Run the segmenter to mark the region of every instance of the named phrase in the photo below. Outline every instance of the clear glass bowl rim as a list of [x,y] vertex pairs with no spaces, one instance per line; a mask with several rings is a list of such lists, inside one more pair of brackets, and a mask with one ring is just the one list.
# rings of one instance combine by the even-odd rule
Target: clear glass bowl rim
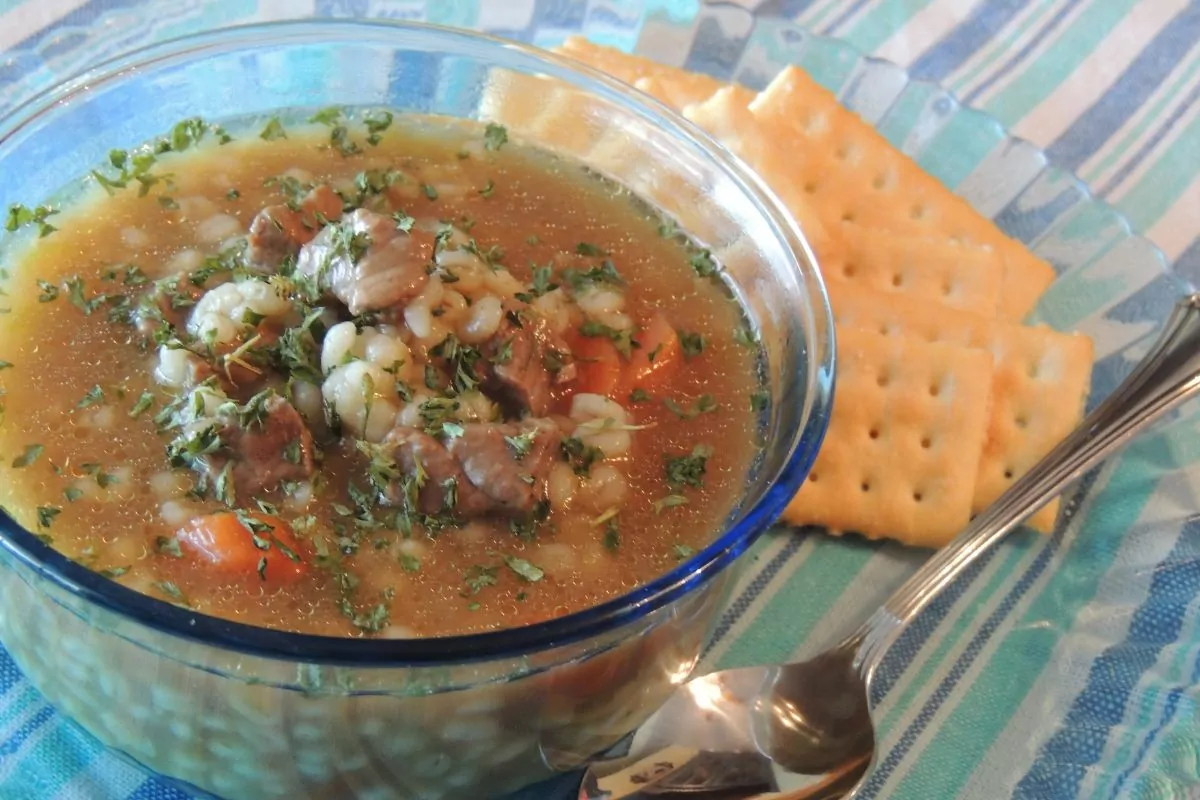
[[254,626],[196,613],[125,587],[65,557],[0,511],[0,547],[42,578],[87,602],[148,628],[224,650],[260,657],[317,664],[384,667],[436,666],[520,657],[605,634],[647,615],[696,590],[734,562],[779,516],[810,470],[826,431],[833,397],[835,351],[832,314],[825,288],[804,235],[766,184],[726,148],[665,105],[593,68],[537,48],[481,32],[427,23],[374,20],[299,19],[232,26],[157,42],[113,57],[29,98],[0,119],[0,150],[13,135],[32,124],[48,109],[149,67],[225,51],[240,43],[257,47],[351,40],[355,35],[394,35],[397,47],[412,43],[415,37],[433,37],[448,45],[443,53],[480,59],[479,47],[509,52],[526,63],[535,62],[543,73],[570,81],[643,117],[676,137],[698,144],[759,206],[808,286],[817,290],[809,297],[813,321],[825,337],[810,334],[805,343],[810,413],[793,439],[792,450],[762,498],[717,539],[667,573],[623,595],[575,613],[531,625],[467,635],[405,639],[365,639],[308,635]]

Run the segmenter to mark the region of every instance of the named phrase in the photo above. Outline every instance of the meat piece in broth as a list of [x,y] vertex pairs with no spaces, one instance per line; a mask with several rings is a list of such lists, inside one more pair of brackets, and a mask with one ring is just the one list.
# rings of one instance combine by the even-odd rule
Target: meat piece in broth
[[311,190],[296,210],[284,204],[269,206],[258,213],[252,222],[248,239],[247,260],[251,267],[274,273],[286,259],[297,255],[303,245],[311,241],[325,224],[338,220],[342,216],[343,200],[333,189],[326,185],[320,185]]
[[246,421],[235,417],[223,419],[218,431],[221,449],[196,461],[195,466],[203,472],[211,485],[215,485],[228,464],[232,464],[231,475],[236,497],[250,499],[287,481],[307,480],[315,471],[312,437],[301,416],[292,405],[280,396],[272,394],[265,401],[257,419]]
[[364,209],[358,209],[344,218],[339,224],[328,226],[301,249],[297,265],[300,274],[316,278],[320,287],[344,303],[352,314],[389,308],[418,295],[429,280],[427,268],[433,261],[434,235],[417,229],[402,231],[393,218]]
[[483,348],[487,362],[493,365],[484,382],[485,391],[499,402],[510,416],[544,416],[550,407],[552,386],[570,381],[575,378],[576,368],[572,362],[568,345],[540,319],[524,321],[520,327],[509,323]]
[[[542,419],[511,423],[469,423],[461,425],[462,433],[449,438],[445,444],[417,429],[404,427],[394,428],[383,443],[406,476],[423,470],[427,477],[417,493],[418,510],[426,514],[452,513],[462,520],[494,514],[521,516],[532,514],[545,495],[545,483],[562,439],[561,431],[552,420]],[[393,482],[384,495],[388,502],[399,506],[405,502],[404,478]]]

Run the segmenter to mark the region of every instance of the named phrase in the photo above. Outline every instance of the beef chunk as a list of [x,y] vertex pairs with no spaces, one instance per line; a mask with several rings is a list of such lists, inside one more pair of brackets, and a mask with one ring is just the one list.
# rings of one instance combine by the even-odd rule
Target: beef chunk
[[251,224],[248,242],[247,261],[251,267],[268,272],[276,272],[284,260],[299,253],[301,246],[311,241],[326,222],[340,219],[342,212],[342,199],[330,186],[320,185],[311,190],[301,202],[299,210],[280,204],[266,207],[256,215]]
[[139,333],[148,339],[152,339],[162,328],[164,323],[174,331],[183,330],[187,316],[204,290],[194,286],[182,278],[174,278],[154,285],[142,298],[134,315],[134,324]]
[[199,471],[211,487],[219,488],[222,474],[229,465],[235,498],[222,498],[245,502],[286,481],[309,479],[315,470],[312,437],[296,409],[280,396],[272,394],[266,398],[256,419],[240,420],[231,415],[216,422],[220,449],[196,459],[191,466]]
[[300,250],[297,272],[316,278],[320,287],[344,303],[352,314],[388,308],[419,295],[429,278],[427,268],[433,261],[434,235],[416,229],[406,232],[399,230],[393,218],[359,208],[337,225],[328,226]]
[[499,402],[509,416],[530,415],[541,418],[548,412],[551,400],[551,386],[574,379],[576,370],[567,344],[551,330],[546,322],[540,319],[526,319],[519,325],[507,323],[498,334],[484,346],[483,353],[492,367],[484,377],[483,390]]
[[443,443],[418,429],[399,427],[390,432],[383,443],[406,477],[392,482],[385,493],[385,499],[392,505],[404,505],[406,480],[421,470],[425,473],[425,483],[418,489],[417,504],[420,513],[435,514],[449,511],[462,520],[493,514],[512,516],[530,515],[545,495],[545,482],[563,436],[554,422],[544,419],[530,419],[519,423],[470,423],[462,425],[463,433]]

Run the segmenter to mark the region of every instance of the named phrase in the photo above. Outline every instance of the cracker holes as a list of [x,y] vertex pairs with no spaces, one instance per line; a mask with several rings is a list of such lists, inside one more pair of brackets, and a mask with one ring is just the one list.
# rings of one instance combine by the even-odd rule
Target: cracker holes
[[868,431],[868,435],[871,440],[876,440],[880,437],[880,432],[877,427],[873,427]]
[[1036,380],[1040,378],[1040,362],[1033,362],[1029,364],[1027,371],[1029,378]]
[[924,498],[923,492],[919,490],[915,490],[912,494],[912,498],[915,503],[921,503]]
[[855,212],[848,210],[843,213],[841,218],[842,222],[849,223],[853,223],[856,218]]
[[952,281],[947,281],[942,284],[942,293],[944,297],[949,297],[956,292],[956,286]]
[[893,329],[890,323],[885,322],[880,325],[879,331],[882,336],[888,336],[892,334]]
[[1028,427],[1029,419],[1023,414],[1018,414],[1014,419],[1014,423],[1018,429],[1024,430]]
[[856,266],[851,263],[844,264],[842,272],[844,277],[849,279],[854,277],[856,273]]
[[882,190],[887,187],[888,183],[887,176],[881,173],[875,176],[872,180],[872,188],[876,190]]
[[895,288],[900,288],[904,283],[904,277],[903,273],[898,272],[894,273],[891,279],[891,285]]
[[931,383],[928,390],[931,397],[936,398],[942,394],[943,387],[941,381],[936,380]]
[[889,373],[885,370],[878,373],[876,380],[877,386],[881,388],[887,387],[891,381]]
[[860,485],[860,489],[862,493],[869,493],[871,489],[871,484],[868,480],[864,479]]
[[808,194],[815,194],[818,189],[818,185],[815,181],[810,181],[805,183],[804,187],[804,191]]
[[932,449],[933,441],[931,436],[926,435],[921,438],[920,443],[920,447],[925,450]]
[[808,481],[812,483],[817,483],[819,479],[818,473],[812,472],[808,476]]
[[923,204],[918,203],[912,206],[910,210],[910,217],[914,220],[921,220],[925,218],[927,214],[927,207]]
[[1003,473],[1004,479],[1010,481],[1015,477],[1015,470],[1011,467],[1006,467]]

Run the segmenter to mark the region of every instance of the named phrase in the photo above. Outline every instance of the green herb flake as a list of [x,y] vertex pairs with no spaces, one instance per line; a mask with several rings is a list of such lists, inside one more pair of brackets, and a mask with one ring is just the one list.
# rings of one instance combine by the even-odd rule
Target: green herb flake
[[609,255],[607,251],[595,244],[587,242],[579,242],[576,246],[575,251],[577,254],[590,257],[603,257]]
[[487,123],[484,134],[484,141],[485,149],[489,151],[498,151],[508,140],[507,129],[502,125],[494,123]]
[[606,522],[603,537],[603,546],[610,552],[614,553],[618,551],[620,546],[620,536],[617,518],[613,517]]
[[182,605],[190,605],[179,587],[173,581],[163,581],[152,584],[152,585],[173,601]]
[[127,565],[125,566],[113,567],[100,570],[98,574],[107,579],[114,580],[128,573],[131,567]]
[[157,553],[170,556],[174,558],[183,558],[183,553],[177,536],[165,537],[167,536],[158,536],[155,540],[155,550]]
[[14,204],[9,206],[5,220],[5,230],[13,232],[27,225],[37,225],[39,238],[43,238],[58,229],[46,221],[48,217],[58,214],[58,210],[48,206],[38,206],[32,209],[20,204]]
[[525,559],[506,555],[504,558],[505,564],[517,575],[522,579],[527,582],[533,583],[542,580],[545,574],[543,570]]
[[702,334],[680,330],[677,332],[680,340],[681,348],[685,358],[690,359],[700,355],[706,347],[706,337]]
[[56,506],[38,506],[36,510],[37,518],[37,526],[39,530],[44,530],[49,528],[56,517],[61,513],[62,509]]
[[77,403],[76,408],[81,409],[104,403],[105,397],[103,389],[97,384],[87,391],[82,400]]
[[396,224],[396,228],[401,231],[407,233],[411,232],[415,223],[415,218],[403,211],[398,211],[393,214],[393,219]]
[[464,574],[464,581],[471,596],[477,594],[483,589],[496,584],[498,567],[493,566],[487,567],[480,565],[473,565]]
[[240,199],[241,195],[239,190],[235,188],[231,188],[231,189],[227,191],[225,195],[226,199],[232,201]]
[[686,456],[669,457],[665,461],[665,471],[667,482],[672,486],[689,486],[698,488],[702,486],[708,460],[713,452],[712,448],[706,445],[700,444],[695,447],[690,455]]
[[13,459],[12,464],[12,468],[24,468],[34,463],[41,456],[44,451],[44,446],[40,444],[31,444],[26,446],[22,454]]
[[733,335],[734,341],[743,346],[752,349],[758,347],[758,341],[752,329],[744,325],[740,325],[735,328]]
[[51,302],[57,299],[60,293],[60,288],[55,284],[41,279],[37,279],[36,283],[40,291],[38,298],[38,302],[43,303]]
[[420,560],[416,557],[406,553],[400,553],[399,560],[403,570],[407,572],[416,572],[420,570],[421,566]]
[[488,178],[483,188],[478,190],[478,194],[485,198],[490,198],[494,192],[495,188],[495,184],[492,179]]
[[660,499],[653,502],[653,506],[656,513],[660,514],[669,509],[689,504],[688,497],[678,494],[670,494]]
[[530,452],[537,434],[537,430],[530,430],[523,433],[510,436],[503,436],[504,440],[513,456],[516,461],[522,461]]
[[696,553],[695,549],[685,544],[679,543],[672,546],[673,552],[678,560],[684,560],[691,557]]
[[64,498],[68,501],[72,503],[80,499],[85,494],[82,490],[74,486],[68,486],[63,489]]
[[629,403],[638,403],[647,402],[652,399],[649,393],[644,389],[640,387],[637,387],[629,394]]
[[150,408],[154,400],[154,395],[147,391],[142,393],[139,397],[137,401],[127,414],[131,418],[138,418]]
[[179,210],[179,203],[172,197],[165,195],[160,195],[157,199],[158,205],[165,210]]
[[760,412],[766,409],[769,405],[769,393],[765,390],[758,390],[750,394],[750,406],[753,411]]
[[719,271],[718,267],[709,250],[705,249],[699,251],[690,257],[689,262],[695,272],[699,277],[706,278],[717,275]]
[[272,116],[258,136],[265,141],[271,141],[287,138],[287,134],[281,121],[278,116]]
[[569,437],[563,439],[560,446],[563,458],[571,464],[575,473],[582,476],[589,475],[592,467],[604,457],[603,451],[598,447],[584,444],[582,440],[577,437]]

